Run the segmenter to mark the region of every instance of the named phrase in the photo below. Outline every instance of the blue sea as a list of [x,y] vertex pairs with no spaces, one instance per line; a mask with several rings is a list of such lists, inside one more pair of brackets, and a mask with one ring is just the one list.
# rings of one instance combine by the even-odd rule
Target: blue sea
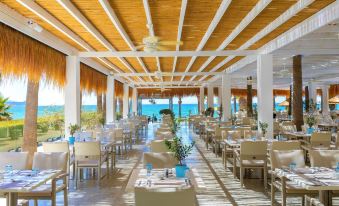
[[[144,115],[151,116],[155,115],[158,119],[160,117],[159,112],[161,109],[165,109],[169,108],[169,104],[143,104],[142,109],[142,114]],[[13,115],[13,119],[23,119],[25,114],[25,103],[23,102],[10,102],[8,103],[12,106],[10,110],[10,111]],[[62,112],[63,110],[63,106],[59,105],[61,106],[39,106],[38,109],[38,115],[39,117],[48,115],[54,112]],[[182,117],[188,116],[190,114],[197,114],[198,112],[198,105],[196,104],[182,104]],[[87,112],[92,111],[96,111],[96,105],[83,105],[81,110]],[[174,112],[177,117],[178,115],[178,104],[174,104],[173,107]],[[276,108],[276,110],[279,111],[286,109],[283,107],[279,107],[277,103]],[[234,112],[234,107],[232,103],[232,112]],[[237,110],[239,109],[239,105],[237,103]],[[337,109],[339,109],[339,105],[337,105]],[[256,105],[252,106],[256,107]],[[217,105],[214,106],[217,107]]]

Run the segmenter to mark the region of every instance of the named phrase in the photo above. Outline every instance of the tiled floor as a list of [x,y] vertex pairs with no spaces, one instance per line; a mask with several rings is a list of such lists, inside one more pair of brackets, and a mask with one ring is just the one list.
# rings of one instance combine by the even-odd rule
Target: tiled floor
[[[199,205],[259,205],[271,205],[269,193],[265,192],[263,188],[263,181],[257,178],[245,180],[245,187],[241,189],[239,180],[234,178],[232,172],[228,169],[225,170],[220,157],[216,157],[210,150],[206,150],[205,145],[199,138],[188,129],[186,125],[182,125],[181,129],[179,130],[178,135],[182,136],[187,141],[196,140],[196,147],[187,160],[188,166],[197,168],[199,173],[203,180],[206,188],[203,192],[198,192],[197,197]],[[99,185],[94,179],[81,182],[77,190],[73,189],[73,181],[70,181],[69,200],[69,205],[78,206],[91,206],[95,205],[102,206],[117,205],[121,206],[128,205],[134,205],[134,194],[130,192],[126,192],[125,189],[129,176],[134,168],[141,168],[142,152],[148,150],[146,143],[153,139],[154,129],[157,126],[150,125],[148,131],[147,138],[144,138],[143,142],[134,146],[133,150],[129,152],[127,156],[118,158],[116,171],[108,177],[104,177]],[[301,205],[301,198],[288,198],[288,205]],[[57,198],[57,205],[63,205],[62,193]],[[50,205],[49,201],[39,201],[39,206]],[[279,193],[276,199],[280,201]]]

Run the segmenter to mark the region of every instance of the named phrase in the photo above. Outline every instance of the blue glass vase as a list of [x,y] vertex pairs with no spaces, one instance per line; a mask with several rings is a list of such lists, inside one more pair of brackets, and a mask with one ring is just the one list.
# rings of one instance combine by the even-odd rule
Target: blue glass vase
[[176,165],[175,169],[176,171],[176,177],[179,178],[184,178],[185,176],[186,170],[190,169],[185,165]]
[[314,132],[314,128],[312,127],[310,128],[308,128],[307,131],[308,134],[312,134]]
[[72,136],[68,138],[70,139],[68,140],[70,145],[73,145],[75,141],[75,137]]

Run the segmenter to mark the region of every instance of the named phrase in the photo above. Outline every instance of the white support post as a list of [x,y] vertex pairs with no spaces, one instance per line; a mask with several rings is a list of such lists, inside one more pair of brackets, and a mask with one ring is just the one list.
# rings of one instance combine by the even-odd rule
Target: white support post
[[128,118],[129,105],[128,101],[129,93],[129,88],[128,84],[124,83],[124,87],[123,102],[123,118]]
[[258,107],[258,129],[260,131],[259,122],[267,123],[268,125],[267,131],[266,138],[273,138],[273,60],[272,55],[259,55],[257,59],[257,75]]
[[68,128],[70,124],[75,124],[80,125],[80,104],[81,106],[80,99],[80,61],[78,56],[67,56],[66,59],[66,76],[67,82],[65,86],[64,92],[65,104],[64,108],[65,116],[65,137],[69,137],[70,135],[69,130]]
[[139,115],[137,114],[138,100],[137,88],[134,87],[133,89],[132,102],[132,112],[134,116],[135,116]]
[[200,103],[200,109],[199,107],[200,111],[200,114],[204,114],[203,113],[205,109],[204,100],[204,87],[202,87],[204,86],[200,87],[200,97],[199,95]]
[[213,85],[208,85],[208,90],[207,94],[208,92],[207,101],[208,109],[209,107],[214,108],[214,96]]
[[115,109],[114,98],[115,100],[114,93],[114,77],[110,75],[107,78],[107,84],[106,101],[106,123],[109,123],[114,122],[115,118]]
[[222,120],[225,121],[229,121],[231,117],[231,96],[232,98],[231,91],[231,79],[229,74],[226,74],[222,75],[222,100],[221,102],[223,111]]
[[222,86],[218,87],[218,102],[219,108],[222,104]]
[[327,85],[323,85],[322,88],[322,103],[323,105],[322,110],[322,114],[327,115],[328,115],[330,110],[329,109],[329,86]]

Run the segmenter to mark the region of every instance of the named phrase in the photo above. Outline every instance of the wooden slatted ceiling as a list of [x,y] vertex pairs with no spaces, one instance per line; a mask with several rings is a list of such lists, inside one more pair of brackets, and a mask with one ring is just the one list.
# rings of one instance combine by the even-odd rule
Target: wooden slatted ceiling
[[[203,37],[222,1],[220,0],[216,0],[212,1],[208,0],[189,0],[187,6],[186,13],[182,30],[182,40],[184,43],[180,48],[180,50],[195,50]],[[190,60],[190,58],[183,57],[185,58],[178,58],[176,67],[176,71],[180,72],[184,72]],[[181,77],[174,77],[174,81],[179,81]]]
[[[249,49],[257,49],[261,47],[273,39],[277,37],[287,31],[294,26],[300,23],[311,16],[335,1],[336,0],[322,0],[320,1],[316,1],[309,6],[309,7],[304,9],[296,15],[273,31],[261,39],[251,46],[250,45]],[[242,59],[244,57],[236,57],[237,61],[231,60],[232,64],[227,64],[221,68],[216,71],[222,71],[228,67]],[[211,78],[211,76],[210,75],[209,77],[204,80],[207,80]],[[269,9],[272,10],[274,9]]]
[[[221,20],[204,47],[203,50],[216,50],[228,35],[231,34],[234,29],[238,26],[241,21],[251,10],[256,4],[259,0],[239,0],[235,1],[232,1],[227,10],[223,16]],[[198,57],[192,66],[190,71],[194,72],[200,69],[203,64],[209,57]],[[210,71],[218,63],[224,59],[224,57],[216,57],[211,63],[208,67],[206,67],[205,71]],[[184,82],[192,78],[190,77],[185,77]]]
[[[195,50],[201,40],[213,18],[222,0],[209,1],[211,0],[189,0],[183,27],[182,40],[185,44],[180,47],[180,50]],[[148,35],[148,31],[146,27],[146,18],[144,8],[141,0],[111,0],[110,3],[125,30],[135,45],[142,42],[142,39]],[[172,1],[168,0],[158,0],[156,1],[149,1],[155,34],[165,40],[176,40],[181,2],[181,0]],[[97,1],[73,0],[72,2],[82,13],[102,34],[117,50],[129,50],[129,48],[119,34],[104,12],[101,6]],[[216,49],[240,22],[243,17],[251,10],[258,0],[238,0],[232,2],[225,14],[205,45],[204,50]],[[248,25],[246,29],[237,36],[226,49],[237,49],[244,43],[291,6],[297,2],[297,0],[273,0],[271,4]],[[98,50],[108,50],[89,33],[66,11],[57,3],[53,0],[36,0],[37,3],[62,22],[94,48]],[[257,49],[276,37],[320,10],[336,0],[320,0],[315,2],[284,24],[254,44],[250,49]],[[31,18],[48,31],[80,50],[83,51],[81,47],[60,32],[18,3],[14,0],[1,0],[1,1],[28,18]],[[173,58],[161,58],[160,63],[163,71],[172,72]],[[191,57],[182,57],[177,60],[176,71],[184,72]],[[158,71],[155,58],[141,58],[151,72]],[[136,58],[126,58],[130,65],[139,72],[144,72]],[[205,57],[199,57],[192,66],[190,71],[197,71],[207,58]],[[224,59],[224,57],[217,57],[206,67],[204,71],[209,71],[216,65]],[[120,61],[115,58],[109,58],[111,62],[119,67],[124,71],[130,72]],[[216,71],[221,71],[242,58],[238,57]],[[175,77],[173,81],[178,81],[182,77]],[[168,77],[164,78],[168,81]],[[185,80],[189,80],[188,76]]]

